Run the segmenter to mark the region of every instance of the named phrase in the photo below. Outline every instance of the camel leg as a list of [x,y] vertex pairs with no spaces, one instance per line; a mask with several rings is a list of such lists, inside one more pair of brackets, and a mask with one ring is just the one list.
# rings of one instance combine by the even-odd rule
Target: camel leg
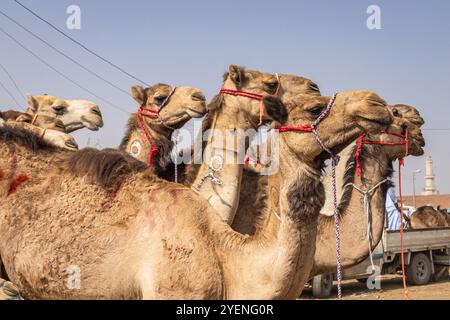
[[23,300],[23,299],[20,295],[19,291],[12,283],[7,281],[3,279],[0,279],[0,300]]

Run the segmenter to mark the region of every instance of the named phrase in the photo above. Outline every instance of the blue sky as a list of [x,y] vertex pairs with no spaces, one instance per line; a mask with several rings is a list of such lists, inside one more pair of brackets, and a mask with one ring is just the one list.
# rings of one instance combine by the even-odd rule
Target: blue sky
[[[415,0],[381,1],[350,0],[344,1],[234,1],[172,1],[40,0],[21,0],[25,4],[87,46],[149,83],[164,82],[176,85],[192,85],[201,89],[211,98],[220,88],[222,74],[231,62],[263,71],[296,74],[310,78],[319,84],[323,94],[352,89],[369,89],[377,92],[391,104],[406,103],[418,107],[427,122],[425,128],[450,128],[448,95],[450,91],[450,2],[441,0],[419,1]],[[105,104],[68,82],[39,62],[0,33],[0,61],[13,75],[23,91],[35,94],[48,93],[67,98],[84,98],[98,102],[101,106],[105,119],[105,127],[97,133],[86,131],[75,134],[81,145],[99,142],[103,147],[119,145],[128,115]],[[11,0],[2,0],[1,9],[65,52],[127,91],[135,82],[91,56],[35,18]],[[132,112],[136,109],[135,102],[122,93],[93,77],[64,59],[0,16],[0,26],[56,67],[97,94]],[[426,130],[425,134],[427,142],[426,153],[434,158],[438,189],[443,193],[450,193],[450,168],[447,164],[450,131],[436,131]],[[66,25],[66,8],[73,3],[81,7],[82,30],[67,30]],[[425,168],[425,157],[407,159],[404,178],[406,193],[411,193],[411,171]],[[373,4],[380,6],[382,30],[370,30],[366,28],[367,7]],[[14,107],[13,101],[0,90],[0,107]],[[18,96],[4,73],[0,72],[0,81],[5,84]],[[418,192],[423,188],[423,173],[418,179]]]

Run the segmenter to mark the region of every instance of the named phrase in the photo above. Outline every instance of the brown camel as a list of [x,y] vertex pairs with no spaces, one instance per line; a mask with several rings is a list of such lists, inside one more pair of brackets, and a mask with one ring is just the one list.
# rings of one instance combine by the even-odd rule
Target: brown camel
[[[362,154],[364,158],[361,177],[357,177],[354,157],[356,142],[341,153],[341,160],[337,168],[338,194],[340,200],[338,206],[341,216],[341,261],[343,267],[349,267],[365,259],[369,253],[362,195],[350,186],[350,182],[363,189],[369,189],[390,176],[392,172],[392,161],[405,156],[405,146],[378,146],[364,145]],[[326,188],[326,204],[322,211],[325,215],[320,215],[318,222],[317,246],[312,273],[313,275],[335,271],[336,266],[335,255],[335,232],[332,214],[333,210],[331,187],[331,182],[328,175],[324,181]],[[232,226],[236,231],[251,235],[255,233],[257,223],[266,205],[267,199],[267,178],[248,171],[247,176],[247,188],[256,191],[251,201],[241,201],[236,219]],[[418,113],[414,116],[411,109],[409,113],[400,112],[394,107],[393,113],[397,116],[388,131],[394,133],[402,133],[404,124],[409,127],[409,149],[410,155],[419,156],[423,154],[424,141],[420,130],[413,122],[422,125],[423,120]],[[387,184],[383,184],[374,191],[371,199],[373,238],[373,248],[380,239],[384,223],[384,207]],[[367,138],[374,141],[399,142],[399,138],[394,136],[382,134],[374,134]]]
[[[247,237],[232,231],[229,225],[223,222],[207,202],[188,188],[154,178],[142,167],[142,163],[115,151],[101,151],[85,150],[69,154],[62,159],[54,173],[41,174],[27,184],[20,187],[0,204],[0,251],[8,274],[26,298],[59,299],[63,298],[82,299],[86,298],[207,299],[278,299],[295,298],[300,293],[312,267],[317,219],[324,200],[324,190],[319,177],[326,155],[310,133],[287,132],[280,135],[280,171],[269,180],[270,215],[254,237]],[[340,151],[363,132],[362,127],[374,133],[383,130],[392,120],[391,112],[377,95],[366,91],[339,93],[329,114],[319,125],[318,132],[326,146],[335,152]],[[0,128],[0,146],[6,152],[16,148],[17,171],[29,172],[36,161],[44,162],[53,155],[52,150],[30,134],[9,132],[11,129]],[[294,103],[285,125],[296,126],[314,121],[329,102],[330,98],[324,97],[299,96],[290,103]],[[265,98],[266,113],[280,112],[281,104],[277,98]],[[122,187],[112,197],[109,190],[120,181]],[[105,199],[112,200],[106,213],[100,208]],[[281,225],[277,221],[276,214],[281,216]]]
[[[191,87],[180,87],[174,88],[165,84],[157,84],[153,86],[145,89],[139,86],[132,87],[132,96],[140,106],[144,106],[148,110],[156,110],[160,108],[159,117],[149,117],[141,116],[142,122],[151,138],[151,143],[160,150],[156,153],[152,168],[156,174],[171,179],[170,175],[171,171],[167,167],[173,146],[171,139],[174,130],[178,129],[185,125],[190,119],[204,116],[207,112],[205,98],[202,92],[195,88]],[[142,162],[147,162],[151,151],[151,145],[138,121],[138,116],[135,112],[128,120],[127,131],[120,145],[119,150],[126,152]],[[162,103],[168,103],[162,107]]]
[[411,229],[424,229],[431,228],[450,227],[450,216],[446,210],[440,209],[440,206],[436,209],[431,206],[424,206],[419,208],[411,215],[410,219]]
[[26,113],[34,117],[45,116],[56,117],[62,121],[66,130],[67,134],[85,127],[95,131],[104,126],[100,108],[95,103],[85,100],[66,100],[47,95],[37,96],[27,95],[28,106]]

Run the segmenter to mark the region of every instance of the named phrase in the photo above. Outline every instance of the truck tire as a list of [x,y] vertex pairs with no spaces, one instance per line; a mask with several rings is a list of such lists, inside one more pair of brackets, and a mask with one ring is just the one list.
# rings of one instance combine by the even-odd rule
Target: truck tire
[[421,253],[417,253],[412,256],[410,263],[406,268],[406,275],[408,283],[412,285],[424,285],[430,282],[432,275],[432,269],[431,262],[427,255]]
[[314,277],[312,281],[312,288],[313,296],[316,298],[328,298],[331,294],[333,287],[333,276],[334,275],[331,274],[327,275],[319,275]]

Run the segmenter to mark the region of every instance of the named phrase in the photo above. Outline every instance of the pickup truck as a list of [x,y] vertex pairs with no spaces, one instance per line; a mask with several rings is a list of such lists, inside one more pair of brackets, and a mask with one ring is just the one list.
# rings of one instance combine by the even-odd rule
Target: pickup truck
[[[425,285],[433,279],[436,279],[443,275],[448,276],[448,268],[450,265],[450,228],[438,228],[432,229],[404,230],[404,246],[405,268],[407,282],[411,285]],[[374,264],[380,275],[387,274],[397,274],[401,269],[401,254],[400,231],[388,231],[385,229],[381,240],[373,252],[372,257]],[[356,279],[361,282],[366,283],[373,274],[372,266],[369,258],[354,266],[342,270],[342,280]],[[318,275],[309,281],[312,286],[313,296],[319,298],[326,298],[330,296],[333,288],[333,280],[335,280],[335,274],[329,274],[325,275]]]

